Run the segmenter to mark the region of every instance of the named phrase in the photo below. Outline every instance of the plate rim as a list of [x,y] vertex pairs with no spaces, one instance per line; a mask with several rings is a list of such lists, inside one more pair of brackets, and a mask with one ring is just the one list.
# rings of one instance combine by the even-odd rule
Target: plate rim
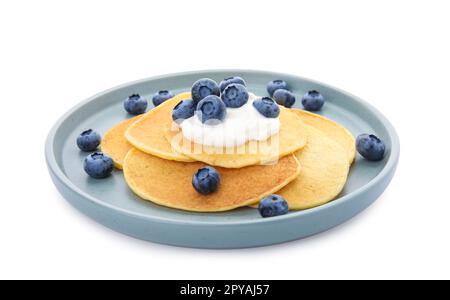
[[[191,71],[171,73],[149,77],[124,83],[95,94],[72,107],[57,120],[48,133],[45,144],[45,155],[48,168],[59,180],[68,189],[94,204],[121,214],[125,214],[129,217],[137,218],[152,222],[160,222],[181,225],[235,226],[286,221],[326,210],[355,198],[376,186],[395,171],[400,155],[400,141],[397,133],[390,121],[377,109],[371,104],[361,98],[334,86],[304,77],[287,73],[276,72],[263,70],[245,69],[204,69]],[[310,82],[314,84],[321,85],[339,92],[353,99],[363,105],[375,115],[386,128],[391,140],[390,155],[388,160],[382,170],[372,179],[369,182],[348,194],[337,199],[316,207],[304,210],[291,212],[288,214],[274,218],[263,218],[257,219],[224,221],[192,220],[180,220],[157,216],[152,216],[136,212],[132,212],[123,208],[104,202],[88,194],[78,187],[67,177],[59,166],[56,160],[56,155],[53,148],[56,133],[61,125],[78,109],[104,95],[126,87],[150,81],[179,76],[191,75],[204,72],[215,73],[255,73],[278,76],[287,76]]]

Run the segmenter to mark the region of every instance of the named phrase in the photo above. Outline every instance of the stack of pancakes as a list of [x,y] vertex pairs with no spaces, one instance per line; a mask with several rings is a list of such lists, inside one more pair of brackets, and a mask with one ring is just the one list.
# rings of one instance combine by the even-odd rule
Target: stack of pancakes
[[[101,145],[102,151],[111,156],[117,169],[123,169],[125,179],[130,189],[142,198],[164,206],[185,210],[203,212],[225,211],[244,206],[254,206],[265,196],[276,193],[284,197],[292,211],[314,207],[333,200],[343,188],[346,182],[350,166],[355,158],[355,141],[350,132],[340,125],[321,116],[297,109],[281,108],[280,119],[280,131],[270,138],[277,142],[249,142],[233,149],[216,149],[195,144],[185,139],[171,117],[172,110],[182,99],[190,99],[190,92],[182,93],[167,101],[145,114],[124,121],[110,129],[104,136]],[[214,166],[220,174],[221,180],[218,190],[210,195],[199,194],[192,186],[192,177],[198,169],[206,165]],[[252,152],[248,150],[256,145]]]

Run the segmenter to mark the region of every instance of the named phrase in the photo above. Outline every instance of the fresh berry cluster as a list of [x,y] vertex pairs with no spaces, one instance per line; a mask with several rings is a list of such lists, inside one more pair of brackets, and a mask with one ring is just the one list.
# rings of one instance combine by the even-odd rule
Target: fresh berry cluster
[[[234,76],[223,79],[218,85],[214,80],[207,78],[203,78],[196,81],[191,88],[192,99],[184,100],[177,104],[173,110],[172,115],[173,120],[179,123],[186,119],[196,115],[203,124],[214,125],[221,123],[226,118],[226,108],[239,108],[248,102],[249,96],[244,79],[238,76]],[[276,102],[270,97],[257,98],[253,103],[254,108],[263,116],[269,118],[275,118],[279,116],[280,110],[277,104],[282,104],[290,107],[295,101],[293,94],[286,90],[275,93],[279,94],[278,99],[283,99]],[[275,82],[284,82],[282,81],[272,81],[268,86],[269,93],[276,90],[272,83]],[[288,85],[279,85],[286,87]]]
[[[267,85],[267,91],[272,98],[279,104],[284,106],[290,109],[295,103],[296,99],[294,94],[290,91],[287,82],[283,81],[285,80],[278,79],[270,81]],[[311,90],[304,94],[301,100],[303,106],[305,110],[312,111],[319,111],[325,103],[324,98],[321,93],[315,90]]]
[[[145,113],[148,105],[148,101],[143,97],[139,94],[132,94],[124,100],[123,104],[126,111],[130,114],[135,115],[139,115]],[[160,90],[155,93],[152,98],[152,102],[155,107],[172,98],[175,95],[171,91],[165,90]]]
[[[101,152],[94,152],[86,157],[84,161],[83,167],[87,174],[94,178],[98,179],[107,177],[112,173],[114,166],[113,160],[107,155]],[[101,138],[100,134],[95,131],[90,129],[84,131],[78,136],[76,141],[78,146],[82,151],[87,152],[91,152],[96,151],[101,142]]]
[[196,81],[192,86],[191,91],[192,99],[184,100],[177,104],[173,110],[172,115],[173,120],[179,123],[186,119],[196,115],[203,124],[214,125],[221,123],[226,118],[226,108],[238,108],[246,104],[249,98],[245,82],[241,77],[235,76],[223,79],[218,85],[214,80],[207,78],[203,78]]

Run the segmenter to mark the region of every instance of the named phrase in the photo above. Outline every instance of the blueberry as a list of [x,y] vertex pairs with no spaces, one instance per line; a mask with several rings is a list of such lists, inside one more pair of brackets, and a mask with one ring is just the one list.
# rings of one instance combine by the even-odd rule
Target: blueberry
[[99,146],[101,142],[101,135],[91,129],[87,129],[89,130],[84,131],[78,136],[76,141],[78,146],[82,151],[86,151],[87,152],[96,150],[98,146]]
[[283,89],[287,90],[288,89],[288,85],[287,84],[284,80],[281,80],[277,79],[279,80],[274,80],[270,81],[267,85],[267,91],[272,98],[274,92],[279,89]]
[[124,103],[124,107],[127,112],[134,115],[138,115],[143,113],[146,111],[147,105],[147,100],[143,98],[138,94],[134,94],[125,99]]
[[262,97],[264,98],[259,98],[253,101],[253,105],[257,110],[257,111],[265,117],[270,118],[274,118],[278,117],[280,113],[280,109],[276,102],[272,99],[268,97]]
[[321,109],[324,104],[324,98],[318,91],[314,90],[310,91],[308,91],[302,98],[302,105],[304,106],[305,110],[312,111],[317,111]]
[[383,159],[385,151],[385,144],[377,136],[370,134],[362,134],[357,137],[356,142],[356,147],[358,152],[366,159],[370,161],[378,161]]
[[152,101],[155,107],[166,101],[174,96],[170,91],[166,90],[161,90],[154,94]]
[[107,155],[101,152],[96,152],[89,155],[85,158],[84,163],[84,169],[88,175],[92,177],[97,179],[104,178],[110,175],[114,168],[114,164],[112,159]]
[[205,78],[196,81],[193,85],[191,89],[192,99],[197,103],[204,98],[210,95],[214,95],[218,96],[220,95],[220,91],[219,87],[215,81],[211,79]]
[[275,91],[273,95],[273,99],[279,104],[284,106],[288,108],[291,108],[293,104],[294,104],[296,100],[295,95],[291,92],[287,90],[281,89],[279,89]]
[[223,121],[226,115],[226,107],[223,101],[219,97],[214,95],[211,95],[206,97],[198,103],[195,112],[198,117],[202,123],[205,123],[209,125],[214,125],[218,124]]
[[234,76],[226,78],[220,82],[219,87],[220,88],[220,92],[223,93],[223,92],[227,86],[233,83],[238,84],[242,84],[240,85],[246,86],[246,84],[243,78],[237,76]]
[[287,214],[289,210],[288,204],[286,200],[282,197],[278,195],[273,194],[266,197],[261,200],[258,207],[259,213],[260,213],[262,217],[266,218],[267,217],[272,217]]
[[229,84],[222,93],[221,98],[227,107],[236,108],[240,107],[247,103],[249,96],[249,95],[245,86],[240,84],[236,84],[232,83],[234,84]]
[[208,166],[201,168],[193,175],[192,184],[196,191],[204,195],[212,193],[216,191],[220,182],[220,176],[218,172],[215,168]]
[[174,108],[172,112],[172,118],[175,122],[180,123],[184,120],[189,118],[193,116],[195,111],[196,105],[194,101],[190,99],[186,99],[179,102]]

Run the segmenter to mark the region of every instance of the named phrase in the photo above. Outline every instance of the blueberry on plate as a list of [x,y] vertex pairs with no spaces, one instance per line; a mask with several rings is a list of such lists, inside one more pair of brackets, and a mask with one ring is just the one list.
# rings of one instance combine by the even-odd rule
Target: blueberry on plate
[[195,102],[191,99],[187,99],[179,102],[174,108],[172,112],[172,118],[175,122],[180,123],[184,120],[189,118],[193,116],[195,111],[196,106]]
[[231,83],[240,84],[246,87],[246,83],[243,78],[242,78],[238,76],[234,76],[226,78],[225,79],[221,81],[219,85],[220,91],[222,93],[228,85],[233,84]]
[[253,105],[257,111],[265,117],[270,118],[274,118],[278,117],[280,113],[280,109],[276,102],[272,99],[268,97],[262,97],[264,98],[259,98],[253,101]]
[[147,100],[143,98],[138,94],[134,94],[125,99],[124,103],[124,107],[127,112],[133,115],[137,115],[142,114],[146,111],[147,105]]
[[288,87],[287,83],[283,80],[282,80],[276,79],[278,80],[273,80],[268,83],[267,86],[267,91],[272,98],[274,92],[279,89],[288,89]]
[[114,164],[112,158],[105,154],[101,152],[96,152],[87,156],[84,161],[84,169],[87,174],[92,177],[98,179],[104,178],[109,176],[112,172],[114,168]]
[[206,195],[212,193],[216,191],[220,182],[220,176],[218,172],[215,168],[208,166],[201,168],[193,175],[192,184],[195,190],[201,194]]
[[226,107],[235,108],[241,107],[242,106],[247,103],[248,99],[249,99],[249,95],[245,86],[240,84],[236,84],[232,83],[227,86],[222,93],[221,96],[222,101],[225,103]]
[[372,134],[362,134],[357,137],[356,142],[356,147],[358,152],[366,159],[370,161],[379,161],[384,158],[385,148],[385,144],[376,136]]
[[273,95],[273,99],[279,104],[284,106],[288,108],[291,108],[295,102],[296,100],[295,95],[291,92],[287,90],[281,89],[279,89],[275,91]]
[[87,152],[96,150],[98,146],[99,146],[101,142],[101,135],[91,129],[89,129],[84,131],[78,136],[76,141],[78,146],[82,151],[86,151]]
[[170,91],[166,90],[161,90],[154,94],[152,101],[155,107],[166,101],[174,96]]
[[310,91],[308,91],[302,98],[302,105],[304,106],[305,110],[312,111],[317,111],[321,109],[324,104],[324,98],[318,91],[314,90]]
[[262,217],[266,218],[267,217],[271,217],[283,215],[288,213],[289,209],[287,201],[282,197],[283,196],[273,194],[266,197],[261,200],[258,207],[259,213],[260,213]]
[[223,101],[219,97],[214,95],[211,95],[206,97],[198,103],[196,109],[195,113],[202,123],[209,125],[215,125],[221,123],[224,119],[226,115],[226,107]]
[[210,95],[214,95],[218,96],[220,95],[220,91],[219,87],[215,81],[211,79],[207,78],[203,78],[196,81],[193,85],[191,89],[192,99],[197,103],[204,98]]

